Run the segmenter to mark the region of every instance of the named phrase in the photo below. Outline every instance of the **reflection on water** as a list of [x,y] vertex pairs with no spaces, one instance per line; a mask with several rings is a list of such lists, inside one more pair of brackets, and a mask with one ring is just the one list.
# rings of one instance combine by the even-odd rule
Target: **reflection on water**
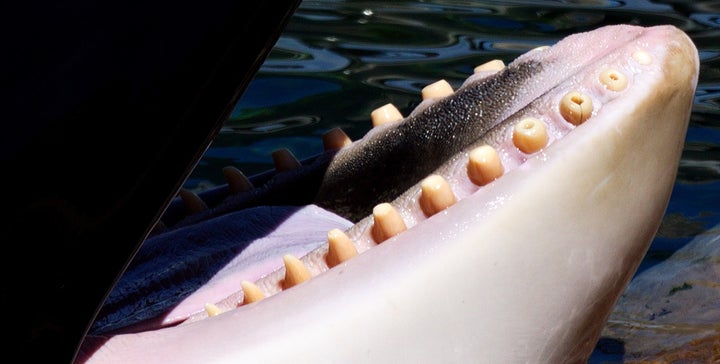
[[[719,223],[720,189],[720,121],[720,6],[715,2],[681,1],[577,1],[560,2],[524,1],[468,3],[457,1],[396,1],[392,2],[308,1],[302,4],[258,75],[233,112],[230,118],[186,185],[190,189],[222,183],[221,167],[230,164],[238,166],[249,175],[272,168],[270,152],[285,146],[302,159],[322,151],[321,134],[333,127],[340,126],[355,140],[370,128],[369,113],[375,108],[392,101],[405,115],[420,102],[419,89],[441,78],[457,88],[477,64],[498,58],[508,62],[533,47],[551,44],[567,35],[609,24],[625,23],[643,25],[672,24],[686,31],[699,47],[701,59],[701,76],[678,178],[663,226],[641,268],[640,273],[665,260],[699,233]],[[611,339],[603,339],[593,362],[621,362],[623,347]],[[686,331],[678,329],[678,338]]]

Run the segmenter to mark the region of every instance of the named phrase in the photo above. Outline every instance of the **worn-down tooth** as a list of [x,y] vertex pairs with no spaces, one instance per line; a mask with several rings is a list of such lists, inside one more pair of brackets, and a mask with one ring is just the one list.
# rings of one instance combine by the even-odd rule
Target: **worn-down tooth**
[[505,68],[505,65],[503,61],[498,59],[495,59],[475,67],[473,71],[475,72],[473,73],[488,72],[497,71],[501,70]]
[[651,64],[653,61],[652,55],[647,52],[642,50],[637,50],[632,54],[632,58],[637,62],[642,65],[647,65]]
[[338,150],[344,147],[351,145],[352,141],[342,129],[338,127],[332,129],[322,135],[324,150]]
[[571,91],[564,95],[560,102],[559,110],[564,119],[570,123],[577,126],[581,124],[592,116],[593,106],[591,98],[587,95],[577,91]]
[[407,228],[405,223],[400,215],[394,207],[388,203],[381,203],[374,207],[373,212],[374,223],[372,227],[371,232],[374,241],[378,244],[406,230]]
[[326,262],[330,268],[331,268],[356,256],[358,252],[351,240],[341,229],[333,229],[328,232],[328,251],[326,257]]
[[212,303],[206,303],[204,307],[208,317],[212,317],[217,315],[223,312],[218,306]]
[[479,186],[483,186],[491,182],[500,177],[504,174],[504,168],[497,152],[494,148],[488,145],[483,145],[470,151],[467,172],[469,179],[475,184]]
[[455,204],[456,198],[448,182],[441,175],[430,175],[421,182],[421,194],[419,198],[419,203],[425,215],[429,217]]
[[298,159],[294,156],[290,150],[285,148],[282,148],[277,150],[272,153],[272,157],[276,170],[279,172],[287,171],[297,169],[301,167],[301,164]]
[[605,86],[605,88],[611,91],[620,91],[624,90],[627,86],[627,77],[622,73],[614,69],[606,69],[599,75],[599,79],[601,83]]
[[202,199],[195,193],[184,188],[180,188],[179,195],[183,203],[185,210],[187,214],[193,214],[198,213],[204,211],[208,209],[208,207]]
[[243,304],[248,304],[260,301],[265,298],[264,294],[258,286],[251,282],[247,281],[241,281],[241,285],[243,292],[244,297],[243,300]]
[[514,144],[518,149],[527,154],[535,153],[546,146],[548,141],[548,134],[544,123],[539,119],[531,117],[528,117],[523,119],[514,126],[512,139]]
[[250,190],[254,188],[252,183],[245,175],[242,171],[233,166],[227,166],[222,169],[223,174],[228,185],[229,193],[234,194],[245,192]]
[[389,103],[385,105],[378,108],[371,112],[371,117],[373,128],[387,123],[399,121],[403,119],[403,117],[399,110],[393,105],[393,104]]
[[283,256],[283,260],[285,267],[285,277],[283,283],[283,288],[286,289],[293,287],[310,279],[312,275],[302,261],[295,257],[289,254]]
[[452,95],[454,91],[451,85],[445,80],[440,80],[424,87],[421,92],[422,98],[424,100],[435,98],[440,98]]

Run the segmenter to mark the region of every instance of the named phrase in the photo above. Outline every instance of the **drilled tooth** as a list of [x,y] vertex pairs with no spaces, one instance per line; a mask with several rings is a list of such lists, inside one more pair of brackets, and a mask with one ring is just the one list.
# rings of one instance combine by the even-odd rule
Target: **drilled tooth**
[[393,104],[389,103],[385,105],[378,108],[371,112],[371,117],[373,128],[387,123],[392,122],[398,121],[403,119],[403,117],[399,110],[393,105]]
[[564,119],[574,125],[580,125],[590,117],[593,110],[593,106],[591,98],[587,95],[576,91],[569,92],[561,99],[559,107],[560,112]]
[[503,166],[499,156],[494,148],[488,145],[483,145],[472,150],[469,154],[469,160],[467,168],[467,173],[470,180],[475,184],[479,186],[483,186],[502,176],[504,172]]
[[505,68],[505,65],[503,61],[498,59],[495,59],[475,67],[474,69],[474,73],[485,72],[490,72],[497,71],[501,70]]
[[430,175],[421,182],[421,194],[419,198],[419,202],[422,209],[426,216],[431,216],[443,210],[452,205],[456,202],[456,198],[448,182],[441,175]]
[[246,177],[242,171],[233,166],[227,166],[222,169],[223,174],[228,185],[229,193],[231,194],[235,194],[248,191],[254,188],[252,182]]
[[527,154],[535,153],[546,146],[548,141],[548,135],[545,125],[541,120],[531,117],[523,119],[514,126],[513,133],[513,143],[518,149]]
[[281,148],[273,152],[272,156],[275,167],[278,172],[293,170],[301,167],[301,164],[297,158],[293,155],[291,151],[285,148]]
[[652,63],[653,59],[651,55],[647,52],[642,50],[637,50],[632,54],[632,58],[637,62],[642,65],[648,65]]
[[327,264],[331,268],[341,263],[350,259],[358,254],[358,252],[351,240],[341,229],[332,229],[327,233],[329,246],[326,260]]
[[212,303],[206,303],[204,308],[209,318],[217,315],[223,312],[218,306]]
[[283,284],[284,290],[295,286],[308,280],[312,277],[310,272],[300,260],[289,254],[284,256],[283,255],[283,259],[285,267],[285,278]]
[[622,73],[614,69],[607,69],[600,74],[599,79],[602,84],[609,90],[614,91],[621,91],[625,89],[627,85],[627,77]]
[[179,195],[185,208],[186,214],[193,214],[201,212],[207,210],[208,208],[204,201],[195,193],[184,188],[180,188]]
[[378,244],[406,230],[407,228],[402,218],[395,208],[388,203],[380,203],[373,210],[374,223],[371,232],[374,240]]
[[258,286],[251,282],[247,281],[242,281],[241,284],[244,296],[243,301],[244,304],[248,304],[252,303],[257,302],[265,298],[265,296]]
[[422,98],[424,100],[435,98],[440,98],[445,97],[450,95],[454,93],[452,86],[445,80],[440,80],[424,87],[421,92]]
[[347,135],[341,128],[336,127],[323,134],[322,138],[323,140],[324,150],[337,150],[352,144],[352,141]]

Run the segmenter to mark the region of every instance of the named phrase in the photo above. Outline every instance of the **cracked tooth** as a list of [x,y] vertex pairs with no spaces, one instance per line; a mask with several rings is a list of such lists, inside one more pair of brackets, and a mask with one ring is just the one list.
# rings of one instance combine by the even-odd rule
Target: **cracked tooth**
[[184,188],[180,188],[179,195],[185,208],[186,214],[193,214],[201,212],[207,210],[208,208],[204,201],[196,194],[193,192]]
[[225,166],[222,170],[224,177],[227,182],[230,195],[248,191],[254,188],[252,182],[246,177],[242,171],[233,166]]
[[514,126],[512,139],[513,143],[518,149],[527,154],[535,153],[546,146],[548,141],[548,135],[544,124],[541,120],[531,117],[523,119]]
[[452,86],[445,80],[440,80],[424,87],[421,92],[422,98],[424,100],[435,98],[440,98],[445,97],[450,95],[454,93]]
[[569,92],[561,99],[559,109],[561,114],[565,120],[576,126],[581,124],[591,116],[593,109],[592,100],[588,95],[575,91]]
[[272,153],[272,157],[275,167],[278,172],[282,172],[300,168],[301,164],[298,160],[292,153],[289,149],[282,148],[277,150]]
[[607,69],[600,74],[599,79],[602,84],[609,90],[614,91],[621,91],[625,89],[627,85],[627,77],[622,73],[614,69]]
[[328,252],[326,256],[326,261],[329,268],[331,268],[341,263],[350,259],[358,254],[358,252],[351,240],[341,229],[332,229],[327,233],[329,246],[328,247]]
[[419,202],[422,209],[426,216],[431,216],[454,204],[456,200],[455,196],[448,183],[441,175],[430,175],[421,182],[421,194],[419,198]]
[[472,150],[469,155],[469,162],[467,168],[468,176],[473,183],[479,186],[483,186],[502,176],[504,172],[504,169],[500,159],[495,149],[488,145],[483,145]]
[[371,232],[374,240],[378,244],[406,230],[407,228],[402,218],[394,207],[388,203],[381,203],[374,207],[373,212],[374,223]]
[[223,312],[218,306],[212,303],[206,303],[204,308],[209,318],[217,315]]
[[257,302],[265,298],[265,296],[258,286],[251,282],[247,281],[241,281],[241,285],[243,292],[244,297],[243,300],[243,304],[248,304],[252,303]]
[[498,59],[495,59],[475,67],[473,71],[475,72],[473,73],[486,72],[498,71],[505,68],[505,65],[503,61]]
[[375,127],[391,122],[399,121],[403,119],[403,117],[399,110],[393,105],[393,104],[390,103],[378,108],[371,112],[372,125]]
[[648,65],[652,63],[653,59],[651,55],[647,52],[642,50],[637,50],[632,54],[632,58],[637,62],[642,65]]
[[342,129],[337,127],[326,132],[322,137],[323,142],[324,150],[338,150],[344,147],[351,145],[352,141]]
[[310,279],[312,276],[308,269],[305,266],[299,259],[289,254],[283,256],[283,261],[286,269],[285,276],[283,283],[283,288],[286,289],[293,287]]

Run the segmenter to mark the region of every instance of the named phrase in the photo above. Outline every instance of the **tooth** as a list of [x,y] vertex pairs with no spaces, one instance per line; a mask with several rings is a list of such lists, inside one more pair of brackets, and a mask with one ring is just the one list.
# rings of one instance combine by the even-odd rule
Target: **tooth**
[[265,298],[265,296],[258,286],[251,282],[247,281],[242,281],[241,284],[244,296],[243,301],[244,304],[248,304],[256,302],[261,300]]
[[293,170],[301,167],[301,164],[291,151],[285,148],[281,148],[273,152],[272,156],[275,167],[278,172]]
[[592,99],[587,95],[574,90],[566,94],[561,100],[559,110],[564,119],[576,126],[581,124],[591,116],[593,110]]
[[454,204],[456,200],[455,196],[448,183],[441,175],[430,175],[421,182],[421,193],[419,201],[421,207],[426,216],[431,216]]
[[532,49],[528,52],[540,51],[550,48],[550,46],[544,45],[546,46],[540,46]]
[[435,98],[440,98],[451,95],[454,92],[452,87],[446,80],[440,80],[424,87],[421,92],[422,98],[424,100]]
[[372,235],[376,243],[380,243],[406,230],[407,228],[402,218],[394,207],[388,203],[381,203],[374,207],[373,212],[374,224],[372,228]]
[[338,127],[332,129],[322,135],[324,150],[338,150],[351,144],[352,144],[352,141],[342,129]]
[[351,240],[341,229],[332,229],[327,233],[329,243],[328,252],[326,257],[326,261],[329,267],[331,268],[341,263],[350,259],[358,254],[358,252]]
[[622,73],[614,69],[607,69],[601,73],[599,77],[600,81],[608,90],[615,91],[621,91],[625,89],[627,85],[627,77]]
[[286,289],[290,288],[304,282],[308,280],[312,277],[309,271],[301,261],[297,258],[289,254],[283,256],[284,265],[286,270],[284,279],[283,286]]
[[487,62],[478,66],[474,68],[474,73],[485,72],[493,71],[497,71],[501,70],[505,68],[505,65],[503,61],[498,59],[496,59]]
[[184,188],[180,188],[179,195],[185,208],[186,214],[192,214],[204,211],[208,209],[207,205],[205,203],[197,194]]
[[504,172],[504,169],[500,159],[495,149],[487,144],[472,150],[469,155],[469,161],[467,169],[468,176],[473,183],[479,186],[483,186],[502,176]]
[[208,316],[208,317],[212,317],[222,313],[222,310],[216,305],[212,303],[206,303],[205,306],[205,310]]
[[389,103],[385,105],[374,110],[371,114],[372,123],[374,127],[388,123],[398,121],[403,119],[403,117],[399,110],[393,105],[393,104]]
[[225,166],[222,170],[224,176],[227,182],[230,195],[248,191],[254,188],[252,182],[245,176],[243,172],[233,166]]
[[513,144],[524,153],[529,154],[536,152],[546,146],[548,141],[548,137],[545,125],[541,120],[531,117],[523,119],[517,123],[513,130]]
[[637,51],[636,51],[632,54],[632,58],[637,62],[642,65],[647,65],[651,64],[653,60],[651,55],[645,51],[639,50]]

